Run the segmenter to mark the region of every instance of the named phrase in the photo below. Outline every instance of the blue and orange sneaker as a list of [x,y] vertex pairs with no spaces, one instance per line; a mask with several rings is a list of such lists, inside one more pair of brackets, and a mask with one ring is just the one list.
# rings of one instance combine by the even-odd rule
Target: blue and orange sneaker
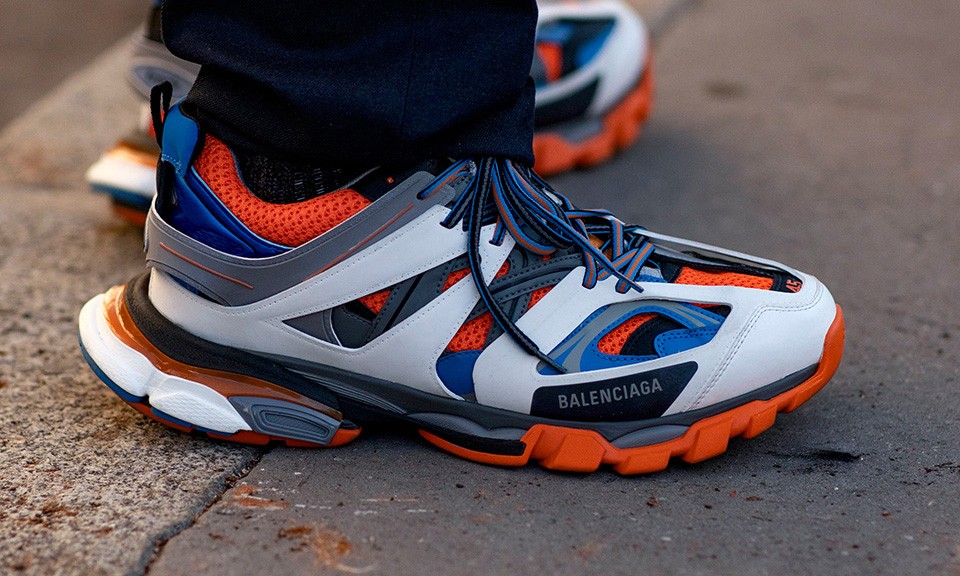
[[730,437],[754,437],[824,387],[840,363],[844,334],[842,313],[823,284],[812,276],[771,261],[649,231],[620,221],[608,211],[578,209],[528,168],[496,157],[424,162],[403,171],[376,169],[358,175],[326,174],[331,186],[317,197],[278,204],[263,163],[238,156],[176,106],[167,112],[161,131],[160,189],[146,222],[147,273],[90,300],[79,315],[80,340],[90,366],[107,385],[139,411],[175,427],[242,442],[332,446],[356,438],[364,421],[387,421],[415,426],[432,444],[469,460],[516,467],[533,460],[550,469],[587,472],[606,464],[625,475],[663,470],[673,457],[696,463],[726,451]]
[[[537,87],[534,148],[537,171],[546,175],[599,164],[635,141],[651,107],[653,83],[648,34],[640,16],[621,0],[541,2],[535,54],[531,73]],[[152,137],[149,115],[143,113],[139,126],[102,155],[85,176],[93,190],[109,196],[117,213],[127,220],[142,225],[155,190],[155,174],[158,151]],[[172,82],[174,102],[187,94],[199,69],[198,65],[176,58],[163,46],[159,30],[159,7],[154,6],[146,23],[143,36],[135,41],[129,79],[132,86],[147,99],[153,86],[165,80]]]

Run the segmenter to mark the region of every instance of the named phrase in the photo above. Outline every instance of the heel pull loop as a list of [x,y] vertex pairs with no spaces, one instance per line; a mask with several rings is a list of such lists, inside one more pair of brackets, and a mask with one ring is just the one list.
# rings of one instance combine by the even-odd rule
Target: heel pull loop
[[151,118],[155,135],[158,145],[162,146],[163,132],[163,123],[171,104],[173,88],[172,83],[167,80],[156,85],[151,89],[150,104]]

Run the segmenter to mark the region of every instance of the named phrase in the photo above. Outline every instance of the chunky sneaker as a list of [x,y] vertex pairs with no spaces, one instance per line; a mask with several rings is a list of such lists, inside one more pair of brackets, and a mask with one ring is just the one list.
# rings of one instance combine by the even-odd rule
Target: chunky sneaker
[[[537,87],[534,148],[537,171],[546,175],[598,164],[635,141],[651,107],[653,83],[648,34],[640,16],[621,0],[584,0],[575,2],[541,2],[536,48],[531,73]],[[117,213],[130,222],[142,226],[155,190],[155,171],[159,152],[153,138],[149,115],[142,115],[138,128],[120,140],[87,170],[86,178],[93,190],[109,196]],[[172,82],[174,102],[187,94],[200,66],[174,57],[162,44],[159,29],[159,7],[154,7],[145,26],[145,36],[136,39],[128,79],[137,92],[148,98],[152,87],[165,80]]]
[[357,176],[339,189],[297,203],[272,203],[250,188],[244,161],[175,106],[163,122],[159,190],[146,224],[147,273],[90,300],[79,315],[80,341],[90,366],[107,385],[138,410],[175,427],[244,442],[336,445],[356,437],[361,421],[385,420],[411,424],[439,448],[478,462],[516,466],[535,460],[550,469],[585,472],[606,464],[625,475],[663,470],[673,456],[694,463],[724,452],[731,436],[753,437],[772,425],[778,412],[792,411],[825,385],[840,363],[844,332],[842,314],[824,285],[812,276],[773,262],[627,225],[606,211],[578,209],[527,168],[499,158],[430,162],[401,171],[381,168]]
[[653,84],[648,33],[642,20],[634,10],[620,0],[541,3],[532,75],[536,84],[536,131],[534,140],[535,168],[540,174],[550,175],[580,167],[589,167],[600,163],[634,142],[651,109]]

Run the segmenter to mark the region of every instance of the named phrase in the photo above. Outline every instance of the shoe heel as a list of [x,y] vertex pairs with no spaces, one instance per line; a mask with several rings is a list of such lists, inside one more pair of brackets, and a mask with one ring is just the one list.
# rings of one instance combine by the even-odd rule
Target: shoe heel
[[80,313],[80,345],[88,364],[103,382],[134,409],[153,419],[184,432],[199,432],[215,438],[247,444],[262,445],[276,441],[292,446],[323,447],[343,445],[359,435],[360,429],[344,419],[338,410],[288,389],[250,376],[187,365],[166,356],[152,345],[139,330],[124,307],[123,286],[90,300]]

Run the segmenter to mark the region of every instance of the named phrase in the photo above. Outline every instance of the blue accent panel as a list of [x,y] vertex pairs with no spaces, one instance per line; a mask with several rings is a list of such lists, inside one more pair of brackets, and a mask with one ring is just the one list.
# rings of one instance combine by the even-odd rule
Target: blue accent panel
[[666,283],[668,282],[661,277],[644,274],[641,274],[637,279],[638,282],[661,283]]
[[[581,357],[579,370],[584,372],[640,363],[691,349],[709,342],[714,336],[725,319],[724,317],[691,304],[682,304],[692,315],[708,326],[698,328],[687,328],[669,331],[657,336],[653,343],[658,356],[636,356],[610,355],[602,353],[598,347],[599,342],[604,336],[627,320],[639,314],[656,313],[672,319],[684,326],[689,326],[690,320],[671,309],[654,304],[647,304],[639,307],[623,315],[598,334],[585,348]],[[600,309],[585,320],[570,337],[566,338],[554,351],[560,349],[588,324],[607,308]],[[566,356],[577,345],[575,343],[568,346],[557,360],[562,363]],[[540,369],[541,374],[552,374],[556,371]]]
[[266,240],[255,234],[233,215],[194,170],[190,162],[198,143],[199,131],[196,123],[182,114],[176,105],[168,113],[163,125],[163,148],[162,159],[175,167],[176,172],[174,186],[176,201],[165,216],[169,223],[185,234],[215,249],[236,256],[255,258],[272,256],[286,252],[290,248]]
[[538,28],[536,35],[536,41],[560,44],[565,44],[569,39],[573,32],[573,27],[571,24],[562,22],[555,22]]
[[81,339],[80,344],[81,351],[84,358],[89,366],[96,375],[102,381],[115,393],[128,403],[141,403],[146,398],[135,396],[124,390],[115,383],[103,372],[88,353]]
[[197,432],[217,434],[227,436],[232,435],[228,433],[205,428],[177,418],[170,415],[154,407],[151,407],[151,412],[154,416],[162,421],[180,426]]
[[575,61],[577,67],[582,67],[589,63],[601,51],[603,46],[613,29],[612,23],[601,32],[580,47],[577,52]]
[[662,357],[681,352],[706,344],[717,334],[718,327],[711,328],[690,329],[674,330],[665,332],[657,336],[654,341],[654,346],[661,358]]
[[[610,306],[602,306],[582,321],[580,325],[569,335],[555,347],[551,353],[552,354],[575,338],[583,328],[591,323],[606,310]],[[567,353],[562,356],[565,358]]]
[[177,176],[181,177],[185,175],[199,138],[199,128],[196,122],[183,115],[179,105],[175,105],[167,111],[163,124],[163,134],[161,159],[170,163],[175,167]]
[[98,193],[107,195],[113,199],[119,201],[125,205],[135,209],[140,210],[145,213],[149,211],[150,205],[152,201],[152,196],[148,197],[116,187],[99,184],[93,184],[90,189]]
[[444,385],[452,392],[459,395],[474,394],[474,384],[472,373],[476,362],[482,351],[465,351],[446,355],[440,358],[437,363],[437,372]]
[[[564,350],[561,354],[557,355],[554,359],[558,364],[563,364],[569,355],[576,347],[582,339],[583,337],[574,342]],[[556,374],[556,371],[551,368],[552,372]]]

